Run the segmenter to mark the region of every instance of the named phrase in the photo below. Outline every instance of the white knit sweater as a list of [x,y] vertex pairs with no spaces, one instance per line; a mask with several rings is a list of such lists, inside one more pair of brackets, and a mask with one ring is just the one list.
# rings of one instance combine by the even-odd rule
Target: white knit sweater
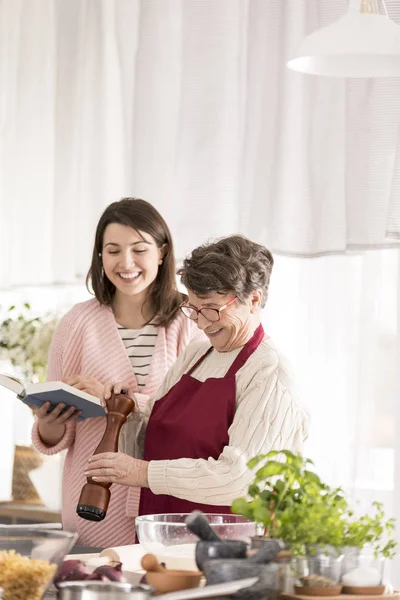
[[[229,443],[217,459],[182,459],[150,461],[148,475],[150,488],[156,494],[166,494],[191,501],[213,505],[230,505],[233,499],[246,493],[247,488],[253,477],[247,466],[248,460],[257,454],[266,453],[273,449],[287,449],[301,453],[308,434],[309,415],[293,396],[292,380],[285,362],[269,337],[265,336],[262,342],[236,375],[236,411],[233,423],[229,429]],[[121,440],[122,449],[137,456],[142,452],[146,424],[154,403],[166,394],[209,348],[209,343],[201,341],[189,345],[168,372],[161,387],[141,409],[141,413],[135,413],[130,424],[126,428]],[[202,382],[211,377],[219,378],[224,376],[240,351],[239,349],[231,352],[221,353],[213,350],[191,375]],[[132,436],[133,426],[136,434]]]

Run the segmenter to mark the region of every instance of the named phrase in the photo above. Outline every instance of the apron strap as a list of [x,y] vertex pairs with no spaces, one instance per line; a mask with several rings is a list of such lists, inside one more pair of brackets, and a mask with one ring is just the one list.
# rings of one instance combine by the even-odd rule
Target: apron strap
[[264,330],[262,324],[260,324],[250,339],[245,345],[235,359],[225,376],[228,377],[235,376],[238,370],[242,367],[257,348],[261,342],[264,338]]
[[190,369],[187,373],[187,375],[191,375],[191,374],[197,367],[210,353],[213,349],[212,345],[206,352],[206,353],[202,355]]
[[[264,330],[261,323],[250,339],[245,345],[240,352],[230,367],[225,376],[226,377],[230,377],[235,376],[237,372],[246,362],[250,356],[256,349],[264,338]],[[187,373],[187,375],[191,375],[192,373],[197,367],[210,353],[214,349],[212,345],[203,356],[202,355],[190,369]]]

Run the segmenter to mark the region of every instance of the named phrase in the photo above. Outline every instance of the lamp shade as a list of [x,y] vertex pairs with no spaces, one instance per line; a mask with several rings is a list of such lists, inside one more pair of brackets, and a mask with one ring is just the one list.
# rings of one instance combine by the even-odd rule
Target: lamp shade
[[351,11],[330,25],[317,30],[305,38],[300,44],[294,56],[287,64],[290,69],[309,74],[338,77],[400,77],[400,27],[386,16]]

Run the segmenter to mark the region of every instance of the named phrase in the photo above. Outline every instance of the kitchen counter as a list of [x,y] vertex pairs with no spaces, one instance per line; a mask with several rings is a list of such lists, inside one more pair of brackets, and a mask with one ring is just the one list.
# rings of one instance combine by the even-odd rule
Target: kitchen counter
[[0,502],[0,523],[15,524],[22,521],[24,524],[33,523],[61,523],[61,513],[39,505],[19,504],[11,502]]

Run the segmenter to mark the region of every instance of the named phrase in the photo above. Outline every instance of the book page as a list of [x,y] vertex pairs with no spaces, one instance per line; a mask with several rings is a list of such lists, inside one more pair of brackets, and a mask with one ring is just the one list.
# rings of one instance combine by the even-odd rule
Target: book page
[[24,386],[22,382],[17,378],[14,376],[6,374],[0,374],[0,385],[7,388],[12,391],[18,395],[20,395],[24,390]]

